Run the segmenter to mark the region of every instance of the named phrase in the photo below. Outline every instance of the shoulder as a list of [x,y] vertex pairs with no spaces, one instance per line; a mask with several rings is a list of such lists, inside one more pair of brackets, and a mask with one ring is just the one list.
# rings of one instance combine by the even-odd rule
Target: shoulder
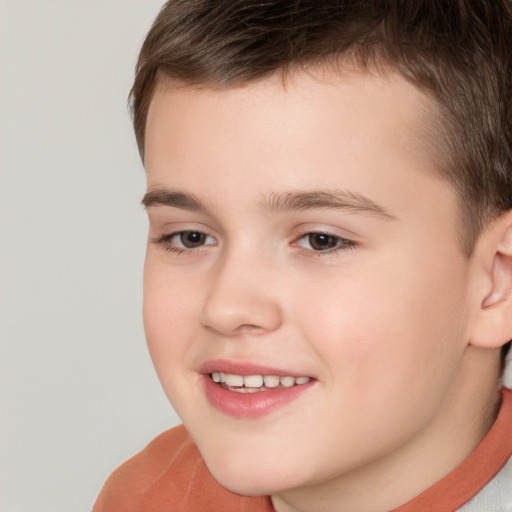
[[106,482],[95,504],[94,512],[129,512],[138,510],[139,504],[144,497],[163,474],[183,463],[187,465],[194,464],[200,456],[186,429],[181,425],[161,434],[148,444],[144,449],[115,470]]
[[448,475],[418,496],[392,512],[440,512],[451,511],[470,512],[499,511],[512,510],[512,488],[509,483],[512,472],[512,391],[503,387],[501,408],[494,425],[472,454]]
[[95,504],[93,512],[140,512],[160,510],[184,511],[199,510],[223,510],[253,512],[270,512],[274,510],[268,497],[246,497],[235,494],[222,487],[210,474],[197,448],[184,427],[180,426],[163,433],[156,438],[139,453],[120,466],[107,480]]

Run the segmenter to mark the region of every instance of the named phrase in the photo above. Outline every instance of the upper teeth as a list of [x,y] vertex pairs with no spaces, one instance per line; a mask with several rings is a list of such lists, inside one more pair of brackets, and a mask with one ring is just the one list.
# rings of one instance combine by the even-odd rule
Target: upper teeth
[[264,385],[269,388],[273,388],[279,386],[280,384],[284,387],[291,387],[295,385],[305,384],[310,381],[310,377],[275,376],[277,375],[254,375],[244,376],[233,374],[227,374],[223,372],[218,372],[214,371],[211,375],[213,380],[218,383],[224,383],[228,386],[237,387],[243,386],[253,388],[258,388]]

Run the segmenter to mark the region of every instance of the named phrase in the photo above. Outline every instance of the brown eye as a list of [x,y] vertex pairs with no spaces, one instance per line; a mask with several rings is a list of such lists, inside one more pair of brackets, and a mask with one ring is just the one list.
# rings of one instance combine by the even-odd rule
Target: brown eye
[[191,254],[200,251],[204,247],[217,245],[217,241],[211,236],[203,232],[190,230],[188,231],[180,231],[168,234],[165,234],[158,238],[154,239],[154,242],[162,247],[166,251],[178,254],[187,253]]
[[207,237],[206,233],[191,231],[184,231],[179,234],[179,239],[182,246],[189,249],[199,247],[205,244]]
[[340,238],[328,234],[322,233],[311,233],[307,235],[309,244],[312,249],[316,251],[325,251],[336,248],[341,242]]

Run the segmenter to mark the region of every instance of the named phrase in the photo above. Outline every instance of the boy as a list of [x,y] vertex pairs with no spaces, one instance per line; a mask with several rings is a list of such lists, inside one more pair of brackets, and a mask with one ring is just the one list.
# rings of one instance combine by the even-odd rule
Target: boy
[[144,319],[149,349],[163,387],[185,425],[164,433],[112,475],[97,501],[94,511],[201,511],[472,512],[512,510],[512,395],[498,384],[512,333],[512,235],[511,82],[512,6],[507,0],[395,1],[174,0],[165,5],[143,44],[132,94],[135,129],[149,184],[143,202],[151,219],[144,278]]

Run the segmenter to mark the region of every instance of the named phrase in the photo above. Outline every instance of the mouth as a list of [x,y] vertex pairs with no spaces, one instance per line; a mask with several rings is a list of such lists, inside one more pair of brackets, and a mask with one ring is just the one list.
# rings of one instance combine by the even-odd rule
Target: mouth
[[269,391],[279,389],[286,389],[306,384],[311,381],[310,377],[302,376],[302,377],[255,374],[246,376],[216,371],[209,374],[211,379],[223,389],[228,391],[240,393],[256,393]]
[[259,418],[285,406],[290,403],[297,400],[305,393],[314,386],[317,380],[309,376],[297,374],[293,375],[286,371],[249,365],[240,365],[217,361],[209,363],[203,367],[201,372],[204,390],[208,402],[217,410],[226,415],[237,418],[252,419]]

